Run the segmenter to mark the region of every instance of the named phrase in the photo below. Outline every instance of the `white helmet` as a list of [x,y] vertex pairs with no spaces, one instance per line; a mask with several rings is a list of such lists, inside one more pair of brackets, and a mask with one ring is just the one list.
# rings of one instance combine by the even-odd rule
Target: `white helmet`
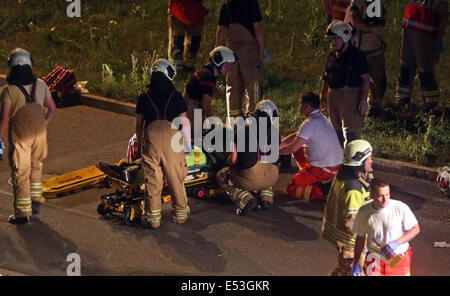
[[29,52],[21,48],[15,48],[10,54],[8,60],[8,66],[12,69],[14,66],[19,65],[27,65],[31,67],[32,67],[31,56]]
[[155,72],[160,72],[164,73],[167,78],[171,81],[173,81],[173,80],[176,75],[176,69],[171,62],[170,62],[166,59],[161,58],[157,60],[156,60],[152,66],[151,69],[151,74]]
[[365,160],[372,155],[373,150],[371,145],[368,141],[364,140],[354,140],[349,143],[345,146],[343,165],[355,167],[362,166]]
[[212,50],[209,55],[210,55],[211,62],[217,67],[221,67],[225,62],[232,63],[236,63],[238,59],[234,52],[230,49],[224,46],[219,46]]
[[278,109],[273,101],[266,99],[267,100],[260,101],[255,107],[255,111],[264,112],[268,115],[272,124],[274,123],[274,119],[277,118],[278,118]]
[[448,197],[450,197],[450,168],[446,166],[441,169],[437,177],[437,182],[439,183],[439,187],[442,193],[446,195]]
[[346,43],[351,40],[352,34],[352,28],[347,24],[340,20],[335,20],[328,26],[325,38],[336,37],[341,37],[344,43]]

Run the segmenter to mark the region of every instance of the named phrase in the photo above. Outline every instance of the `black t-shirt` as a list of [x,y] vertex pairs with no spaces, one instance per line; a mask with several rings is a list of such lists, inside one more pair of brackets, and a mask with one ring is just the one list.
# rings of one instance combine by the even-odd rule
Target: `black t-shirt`
[[[257,119],[256,129],[252,126],[246,125],[239,128],[236,132],[235,136],[234,141],[236,145],[236,149],[241,149],[237,146],[238,142],[239,130],[243,129],[245,133],[245,148],[244,152],[237,152],[237,160],[236,167],[240,169],[248,169],[252,167],[260,160],[263,155],[270,155],[272,151],[262,152],[259,145],[268,145],[269,147],[272,142],[271,131],[270,119],[267,118],[267,135],[265,139],[259,135],[259,119]],[[278,158],[277,161],[272,164],[278,165]],[[279,136],[278,139],[272,139],[280,142]]]
[[[156,120],[166,120],[171,121],[182,113],[187,112],[187,107],[185,101],[180,93],[174,89],[166,90],[157,90],[150,88],[147,93],[142,93],[139,97],[136,106],[136,114],[144,114],[145,126]],[[173,92],[170,102],[167,101]]]
[[214,76],[213,65],[209,64],[209,65],[204,66],[194,74],[186,85],[186,93],[189,98],[193,100],[200,101],[205,94],[212,97],[214,89],[216,88],[216,77]]
[[229,0],[231,1],[222,0],[219,17],[219,25],[227,27],[232,23],[236,23],[241,25],[245,27],[249,30],[252,35],[254,35],[254,31],[253,24],[262,21],[262,17],[257,0]]
[[327,82],[330,88],[334,89],[341,88],[345,86],[353,87],[357,87],[361,86],[362,81],[360,76],[369,72],[367,60],[363,52],[359,49],[350,44],[346,51],[338,57],[336,55],[336,50],[333,49],[329,54],[326,67],[326,72],[324,78]]

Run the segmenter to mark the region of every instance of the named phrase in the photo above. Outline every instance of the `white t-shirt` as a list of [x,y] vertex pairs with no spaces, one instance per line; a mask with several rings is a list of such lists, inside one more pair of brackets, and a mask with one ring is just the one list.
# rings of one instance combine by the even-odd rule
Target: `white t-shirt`
[[304,139],[307,141],[305,147],[305,156],[307,161],[312,165],[318,167],[333,167],[341,164],[343,159],[343,152],[341,147],[335,130],[328,119],[317,110],[314,110],[309,116],[301,125],[297,136]]
[[[372,201],[362,206],[359,210],[354,223],[353,232],[361,236],[368,235],[368,239],[367,246],[370,252],[382,255],[380,249],[390,242],[399,238],[407,231],[419,223],[407,205],[400,201],[391,199],[386,207],[380,210],[373,209]],[[407,251],[410,243],[405,243],[401,245],[394,251],[395,255],[402,254]],[[380,257],[387,262],[389,258]]]

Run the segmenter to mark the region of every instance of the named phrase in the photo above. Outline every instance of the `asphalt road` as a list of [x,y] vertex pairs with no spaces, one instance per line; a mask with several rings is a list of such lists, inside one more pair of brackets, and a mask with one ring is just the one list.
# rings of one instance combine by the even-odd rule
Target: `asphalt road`
[[[268,275],[301,276],[326,275],[337,262],[337,253],[331,244],[319,238],[324,204],[320,202],[291,201],[285,196],[284,191],[292,173],[282,173],[276,186],[275,206],[267,211],[255,211],[244,217],[234,215],[235,206],[221,197],[208,200],[190,199],[191,218],[185,225],[177,225],[171,221],[171,204],[164,204],[162,226],[157,230],[150,230],[139,226],[126,226],[118,219],[101,217],[95,212],[101,195],[110,190],[93,188],[62,197],[48,200],[40,215],[30,224],[22,226],[9,225],[6,218],[13,213],[11,188],[8,182],[10,175],[7,160],[3,160],[0,165],[0,274],[53,275],[65,275],[68,265],[67,256],[75,252],[81,257],[81,275],[250,275],[259,276]],[[134,129],[134,117],[127,116],[82,106],[59,109],[49,127],[49,154],[44,166],[46,178],[92,165],[102,161],[113,163],[125,156],[128,140]],[[406,202],[418,218],[422,231],[412,243],[413,251],[412,275],[450,275],[450,254],[448,248],[435,248],[433,242],[450,241],[450,200],[442,196],[434,183],[376,171],[375,175],[384,175],[392,183],[392,197]]]

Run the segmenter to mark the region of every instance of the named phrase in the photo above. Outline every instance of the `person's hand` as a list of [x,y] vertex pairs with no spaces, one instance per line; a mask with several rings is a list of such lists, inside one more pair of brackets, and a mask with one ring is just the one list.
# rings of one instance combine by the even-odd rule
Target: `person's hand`
[[358,107],[358,111],[359,111],[361,115],[365,115],[367,113],[368,109],[368,105],[366,100],[361,100],[359,103]]
[[397,241],[395,240],[393,241],[381,248],[381,251],[384,256],[388,258],[390,258],[390,254],[394,252],[401,244]]
[[263,53],[264,54],[264,58],[263,62],[266,63],[268,63],[270,60],[271,59],[269,51],[266,49],[265,49]]
[[440,54],[441,53],[444,51],[443,39],[441,38],[437,38],[434,43],[434,50],[435,52]]
[[351,276],[361,276],[361,270],[359,265],[354,263],[353,263],[351,271]]
[[5,147],[4,143],[2,139],[0,139],[0,160],[2,160],[4,151],[5,151]]

